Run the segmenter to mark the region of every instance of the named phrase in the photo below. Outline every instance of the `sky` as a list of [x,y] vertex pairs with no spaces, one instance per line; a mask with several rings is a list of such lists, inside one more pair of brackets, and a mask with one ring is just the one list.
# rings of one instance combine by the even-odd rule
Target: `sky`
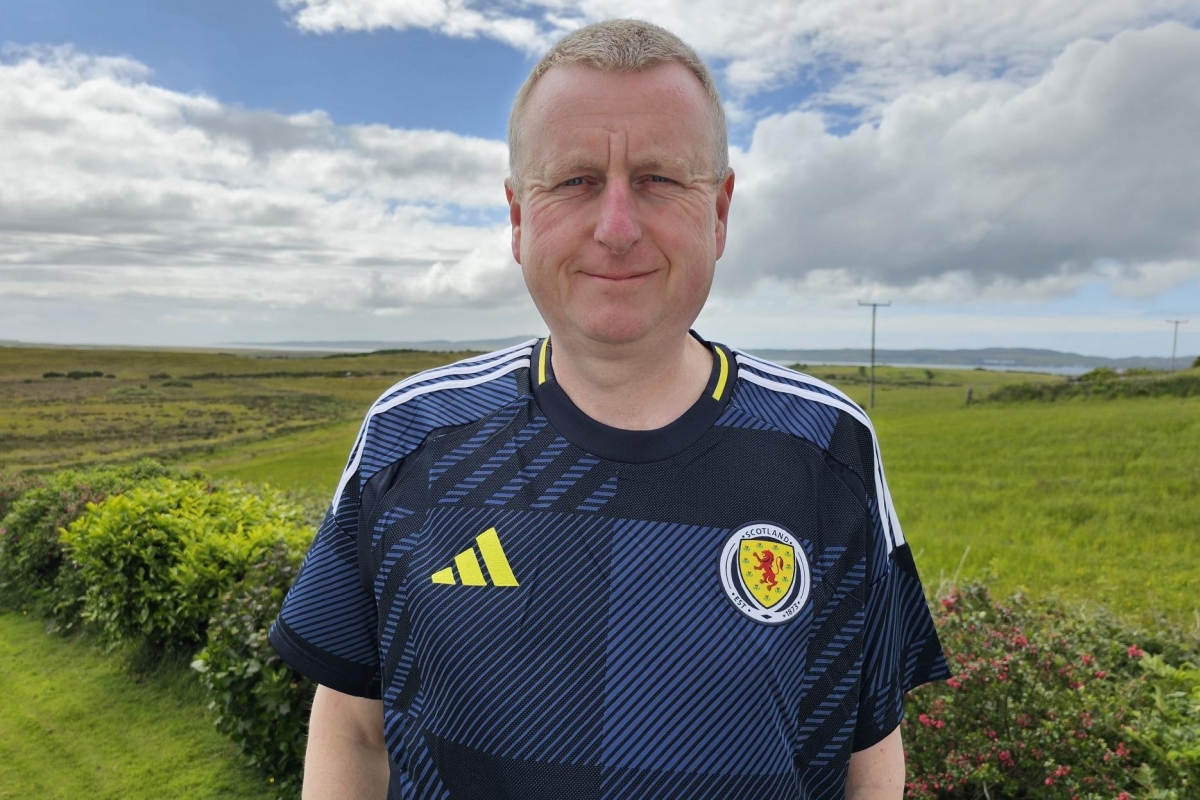
[[234,342],[471,340],[544,333],[508,245],[505,128],[511,99],[537,58],[561,35],[592,21],[629,15],[665,25],[692,44],[714,69],[730,121],[731,163],[737,175],[726,251],[697,329],[708,338],[747,348],[862,348],[870,343],[870,313],[858,301],[890,301],[878,314],[878,345],[885,348],[1040,347],[1114,357],[1171,355],[1174,318],[1178,319],[1180,355],[1200,352],[1200,0],[705,0],[195,0],[5,0],[0,11],[0,340],[56,343],[208,346]]

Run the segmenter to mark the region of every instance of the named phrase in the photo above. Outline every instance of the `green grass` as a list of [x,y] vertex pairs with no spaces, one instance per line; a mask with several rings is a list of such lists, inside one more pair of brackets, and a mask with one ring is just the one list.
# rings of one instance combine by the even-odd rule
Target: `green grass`
[[15,613],[0,614],[0,765],[0,798],[37,798],[41,800],[143,800],[266,799],[275,796],[261,775],[242,764],[233,744],[215,729],[203,710],[193,675],[181,674],[182,668],[162,669],[134,680],[125,659],[79,642],[45,634],[42,622]]
[[[1200,398],[1154,398],[965,406],[958,391],[935,389],[880,391],[874,418],[896,507],[927,584],[954,575],[961,561],[963,577],[988,578],[999,593],[1023,588],[1040,595],[1056,594],[1068,600],[1103,605],[1122,616],[1144,622],[1162,616],[1197,633],[1200,604],[1194,589],[1200,582]],[[851,396],[864,400],[862,387],[849,387]]]
[[192,462],[214,476],[268,484],[297,493],[318,493],[328,501],[333,495],[360,426],[360,421],[350,421],[311,431],[277,437],[264,441],[227,448],[214,455]]

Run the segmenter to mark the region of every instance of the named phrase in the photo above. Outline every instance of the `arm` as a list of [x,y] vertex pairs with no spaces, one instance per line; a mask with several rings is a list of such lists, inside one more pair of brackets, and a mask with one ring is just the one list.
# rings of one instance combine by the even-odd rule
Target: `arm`
[[389,766],[383,735],[382,701],[360,698],[338,692],[323,685],[318,685],[310,717],[303,785],[303,800],[356,800],[360,798],[375,798],[382,800],[388,792]]
[[905,763],[900,728],[896,727],[886,738],[866,749],[852,753],[849,763],[845,792],[845,800],[899,800],[903,796],[905,776]]

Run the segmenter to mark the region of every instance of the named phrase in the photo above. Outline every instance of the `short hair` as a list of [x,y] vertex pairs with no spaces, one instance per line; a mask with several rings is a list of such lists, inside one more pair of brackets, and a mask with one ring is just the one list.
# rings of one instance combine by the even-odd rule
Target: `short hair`
[[521,117],[529,97],[540,78],[553,67],[579,65],[609,73],[624,73],[640,71],[671,63],[679,63],[688,69],[699,81],[706,94],[712,118],[715,148],[714,165],[717,180],[722,181],[729,172],[728,136],[725,116],[719,93],[710,71],[694,50],[674,34],[662,27],[646,21],[631,19],[615,19],[592,24],[572,32],[558,42],[541,58],[517,93],[508,122],[509,170],[514,191],[520,190],[520,167],[517,156],[521,135]]

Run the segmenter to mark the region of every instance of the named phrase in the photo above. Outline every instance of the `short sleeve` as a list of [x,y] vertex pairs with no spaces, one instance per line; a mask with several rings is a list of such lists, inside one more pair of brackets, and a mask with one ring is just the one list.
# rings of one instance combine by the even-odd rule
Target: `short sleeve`
[[346,509],[335,515],[331,509],[322,523],[294,584],[286,596],[280,613],[270,631],[270,640],[275,649],[291,667],[316,682],[346,694],[370,698],[380,698],[380,674],[377,637],[377,613],[374,598],[363,584],[358,563],[358,549],[355,536],[345,531]]
[[870,585],[866,608],[866,621],[864,634],[862,687],[853,750],[863,750],[886,738],[903,719],[903,695],[920,685],[951,677],[908,544],[902,543],[885,556],[887,561],[881,575]]

